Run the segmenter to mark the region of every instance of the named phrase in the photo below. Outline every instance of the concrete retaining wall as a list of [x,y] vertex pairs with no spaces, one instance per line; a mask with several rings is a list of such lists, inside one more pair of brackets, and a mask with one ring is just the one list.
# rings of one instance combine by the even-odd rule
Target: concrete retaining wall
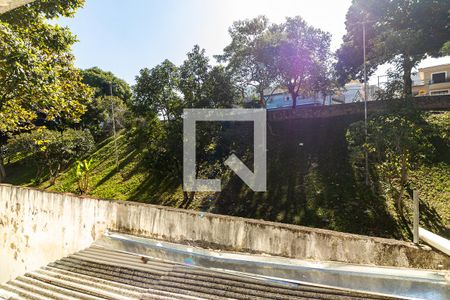
[[[349,116],[359,116],[361,119],[364,115],[364,102],[359,102],[357,103],[339,104],[335,105],[317,106],[312,106],[299,107],[293,110],[289,108],[269,110],[267,114],[267,121],[282,121],[294,119],[314,119]],[[440,95],[438,96],[433,96],[415,97],[410,101],[412,105],[418,109],[426,111],[441,110],[450,111],[450,96],[446,95]],[[405,100],[383,100],[379,101],[369,101],[367,104],[368,114],[388,112],[392,110],[392,107],[401,107],[405,105]]]
[[180,243],[188,243],[210,248],[255,253],[264,253],[294,258],[346,262],[360,264],[437,269],[450,267],[449,257],[437,252],[420,249],[409,243],[386,239],[348,234],[325,230],[210,214],[202,214],[198,212],[130,202],[110,200],[99,200],[6,185],[0,185],[0,282],[4,282],[31,269],[35,269],[50,262],[87,247],[107,229],[114,231]]

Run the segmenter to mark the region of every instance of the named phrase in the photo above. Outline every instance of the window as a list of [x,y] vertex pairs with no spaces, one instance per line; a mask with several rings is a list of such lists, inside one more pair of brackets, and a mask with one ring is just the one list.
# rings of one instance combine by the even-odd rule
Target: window
[[430,94],[431,96],[438,95],[445,95],[450,94],[450,91],[448,90],[442,90],[440,91],[431,91]]
[[445,82],[446,80],[446,72],[440,72],[438,73],[433,73],[431,74],[432,84]]

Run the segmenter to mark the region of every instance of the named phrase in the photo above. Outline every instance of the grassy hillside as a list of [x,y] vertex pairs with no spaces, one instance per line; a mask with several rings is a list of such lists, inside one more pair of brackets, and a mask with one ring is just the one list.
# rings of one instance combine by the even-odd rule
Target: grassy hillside
[[[117,140],[117,146],[119,158],[119,166],[117,169],[116,164],[115,146],[112,138],[107,139],[97,146],[98,150],[88,156],[93,159],[92,166],[92,171],[90,177],[90,186],[89,195],[94,197],[123,200],[133,199],[135,201],[139,201],[151,203],[166,203],[160,199],[169,200],[176,196],[176,191],[168,189],[170,195],[160,192],[167,188],[167,184],[152,180],[151,174],[142,167],[140,156],[138,151],[129,149],[125,135],[120,135]],[[76,167],[75,164],[60,175],[54,185],[50,186],[49,182],[35,183],[33,178],[36,171],[28,166],[23,165],[21,160],[7,166],[8,179],[8,183],[27,186],[32,186],[53,191],[62,192],[78,193],[77,181],[75,171]]]
[[[406,239],[410,237],[409,229],[396,213],[394,201],[387,196],[383,174],[374,174],[378,179],[373,187],[368,190],[360,179],[360,170],[355,170],[350,163],[345,133],[352,120],[339,120],[331,119],[326,121],[294,122],[273,124],[268,139],[268,193],[256,193],[247,188],[240,179],[229,172],[225,172],[223,192],[214,194],[197,194],[190,208],[226,214],[337,230],[347,232]],[[182,201],[183,197],[180,183],[176,179],[155,177],[146,167],[141,152],[131,147],[126,135],[122,134],[117,140],[119,160],[119,168],[115,163],[116,159],[113,139],[108,139],[99,144],[96,151],[89,156],[93,161],[89,195],[94,197],[136,201],[177,207]],[[429,117],[429,122],[436,125],[442,134],[442,138],[436,143],[441,159],[435,162],[419,166],[411,175],[412,186],[417,188],[421,197],[421,222],[428,228],[436,232],[449,236],[450,220],[450,161],[448,156],[450,112]],[[17,185],[33,186],[54,191],[78,193],[74,166],[63,172],[51,187],[49,182],[37,183],[33,182],[34,170],[18,161],[7,166],[8,182]],[[407,222],[411,220],[411,199],[405,197]],[[250,156],[249,165],[253,164]]]

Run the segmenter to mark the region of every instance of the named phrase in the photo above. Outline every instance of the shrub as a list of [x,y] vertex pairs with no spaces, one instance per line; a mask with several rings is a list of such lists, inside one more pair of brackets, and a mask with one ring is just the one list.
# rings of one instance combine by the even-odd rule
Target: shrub
[[91,133],[86,130],[83,131],[79,130],[69,129],[61,133],[44,128],[41,128],[33,132],[20,134],[12,138],[7,145],[7,156],[9,160],[18,158],[35,165],[37,171],[35,177],[38,181],[48,176],[50,181],[52,185],[60,172],[68,167],[69,164],[91,152],[95,148],[94,140]]
[[92,159],[88,160],[90,161],[86,160],[81,161],[77,161],[76,175],[78,182],[78,186],[80,194],[84,194],[88,192],[89,188],[89,179],[91,168],[92,163]]

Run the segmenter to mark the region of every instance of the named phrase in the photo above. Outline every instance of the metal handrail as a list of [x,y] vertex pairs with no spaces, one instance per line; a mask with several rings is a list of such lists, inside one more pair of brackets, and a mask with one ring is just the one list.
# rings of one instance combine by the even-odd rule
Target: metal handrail
[[450,77],[446,77],[444,80],[440,80],[436,81],[431,79],[431,80],[428,81],[429,86],[430,85],[434,84],[445,83],[450,82]]

